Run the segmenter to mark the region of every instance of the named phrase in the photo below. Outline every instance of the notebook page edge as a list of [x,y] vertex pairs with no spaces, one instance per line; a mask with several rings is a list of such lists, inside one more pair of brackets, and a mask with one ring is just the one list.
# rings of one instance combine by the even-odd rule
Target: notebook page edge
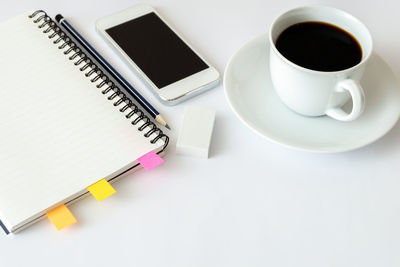
[[[7,229],[2,229],[8,234],[10,233],[15,234],[20,232],[32,225],[40,221],[46,217],[46,213],[60,205],[63,204],[67,206],[71,205],[88,196],[90,196],[90,192],[85,188],[73,195],[57,204],[47,209],[36,214],[20,223],[16,225],[13,225]],[[141,165],[135,159],[132,163],[117,171],[105,178],[111,184],[118,181],[122,178],[139,170],[142,169]],[[160,146],[158,148],[153,150],[153,151],[161,156],[165,156],[165,152],[163,146],[165,145],[161,142],[158,142]],[[1,219],[0,221],[0,227],[1,225]]]

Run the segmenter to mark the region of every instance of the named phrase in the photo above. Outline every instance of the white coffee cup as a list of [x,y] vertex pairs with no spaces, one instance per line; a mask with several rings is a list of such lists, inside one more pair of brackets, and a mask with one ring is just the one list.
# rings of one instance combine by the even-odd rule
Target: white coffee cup
[[[369,31],[363,23],[351,15],[341,10],[335,8],[323,6],[308,6],[293,9],[283,14],[276,19],[271,26],[269,34],[270,50],[270,70],[272,82],[276,92],[284,103],[293,110],[303,115],[310,116],[316,116],[327,115],[337,120],[344,121],[350,121],[355,119],[361,115],[364,109],[365,103],[365,99],[364,92],[359,82],[363,74],[366,65],[372,51],[372,38]],[[360,44],[362,51],[362,57],[361,62],[350,68],[338,71],[318,71],[305,68],[294,63],[285,58],[278,50],[275,45],[276,40],[283,31],[293,24],[311,21],[316,21],[332,24],[350,33]],[[347,113],[341,107],[351,99],[353,106],[351,112]]]

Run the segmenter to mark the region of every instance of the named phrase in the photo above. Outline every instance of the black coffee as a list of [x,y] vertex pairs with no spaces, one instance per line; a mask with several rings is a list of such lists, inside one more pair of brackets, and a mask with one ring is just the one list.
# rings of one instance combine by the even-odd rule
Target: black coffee
[[318,22],[306,22],[293,25],[283,31],[278,38],[276,42],[276,47],[281,54],[290,61],[296,64],[309,69],[320,71],[337,71],[349,68],[359,63],[362,58],[362,50],[357,40],[350,34],[344,30],[330,24]]

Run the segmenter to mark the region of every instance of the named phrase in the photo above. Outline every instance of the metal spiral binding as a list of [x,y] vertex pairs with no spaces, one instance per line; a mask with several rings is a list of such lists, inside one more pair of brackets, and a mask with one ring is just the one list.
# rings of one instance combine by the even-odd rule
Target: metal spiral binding
[[140,122],[144,123],[138,127],[139,131],[149,130],[143,135],[147,138],[153,135],[156,135],[149,142],[154,143],[163,138],[165,144],[162,151],[165,149],[170,139],[151,121],[149,117],[144,114],[142,110],[125,95],[91,59],[67,36],[47,14],[44,10],[37,10],[28,17],[33,19],[33,23],[39,23],[38,28],[43,29],[43,33],[48,35],[49,40],[58,37],[52,42],[55,44],[59,44],[58,49],[66,49],[63,53],[66,55],[73,54],[67,58],[72,61],[78,57],[80,58],[74,63],[77,67],[82,66],[78,69],[82,72],[89,69],[85,74],[86,78],[95,74],[97,75],[89,80],[94,83],[100,80],[101,82],[95,86],[98,88],[107,87],[100,92],[105,95],[113,93],[106,98],[111,101],[116,98],[119,99],[113,102],[115,107],[125,104],[118,110],[122,113],[128,112],[125,116],[128,120],[134,115],[138,116],[130,122],[132,125],[136,125]]

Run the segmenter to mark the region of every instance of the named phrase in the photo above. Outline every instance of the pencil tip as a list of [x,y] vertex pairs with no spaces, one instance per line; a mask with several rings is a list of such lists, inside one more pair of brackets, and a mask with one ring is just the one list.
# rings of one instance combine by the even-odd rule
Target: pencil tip
[[168,129],[171,130],[171,129],[163,117],[159,114],[158,114],[155,118],[157,122],[161,125],[162,125]]

